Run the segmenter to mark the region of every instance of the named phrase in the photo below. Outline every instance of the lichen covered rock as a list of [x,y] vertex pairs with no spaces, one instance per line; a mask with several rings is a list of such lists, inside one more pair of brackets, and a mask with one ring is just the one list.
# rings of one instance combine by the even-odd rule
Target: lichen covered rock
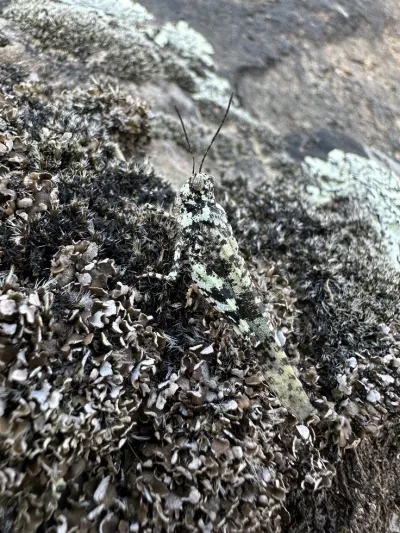
[[[397,464],[387,450],[398,442],[392,422],[398,419],[400,386],[399,275],[390,260],[390,245],[378,231],[370,210],[378,217],[372,195],[362,193],[351,171],[343,175],[340,202],[327,177],[329,164],[307,160],[305,169],[280,158],[281,143],[235,104],[232,130],[222,137],[214,159],[226,163],[256,152],[255,144],[275,162],[275,179],[252,187],[235,174],[216,188],[278,336],[320,416],[302,425],[286,411],[260,378],[259,354],[242,342],[223,318],[201,298],[185,273],[175,286],[142,274],[150,270],[167,273],[173,257],[176,223],[146,203],[170,211],[174,192],[145,158],[154,137],[175,141],[179,137],[178,122],[160,113],[153,120],[140,83],[161,76],[190,91],[192,103],[210,120],[217,120],[229,82],[220,82],[209,43],[184,23],[158,25],[146,10],[133,3],[129,11],[109,13],[106,2],[31,3],[20,0],[11,3],[7,10],[7,48],[19,39],[27,61],[1,66],[0,125],[0,512],[3,531],[227,531],[300,531],[309,528],[337,531],[344,526],[361,532],[365,520],[375,526],[378,513],[367,513],[369,492],[378,485],[370,472],[375,472],[383,494],[395,492]],[[360,450],[362,484],[353,495],[348,487],[358,475],[347,458]],[[391,203],[382,171],[372,177],[385,201]],[[198,147],[211,126],[198,125],[194,145]],[[393,475],[383,476],[377,465],[388,460]],[[323,204],[313,198],[316,185],[325,196]],[[360,156],[357,168],[376,168]],[[354,210],[366,198],[373,208]],[[385,509],[384,496],[376,500],[377,509]],[[340,161],[356,161],[347,154]],[[351,515],[351,507],[363,508]]]

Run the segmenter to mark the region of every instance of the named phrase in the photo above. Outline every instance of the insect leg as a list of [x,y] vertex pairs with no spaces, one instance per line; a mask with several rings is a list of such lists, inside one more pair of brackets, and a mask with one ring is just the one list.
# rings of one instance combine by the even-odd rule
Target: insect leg
[[162,274],[152,271],[147,272],[143,274],[137,276],[137,278],[154,278],[166,281],[175,282],[182,267],[182,263],[181,259],[183,248],[183,241],[178,238],[175,247],[173,262],[172,268],[168,274]]

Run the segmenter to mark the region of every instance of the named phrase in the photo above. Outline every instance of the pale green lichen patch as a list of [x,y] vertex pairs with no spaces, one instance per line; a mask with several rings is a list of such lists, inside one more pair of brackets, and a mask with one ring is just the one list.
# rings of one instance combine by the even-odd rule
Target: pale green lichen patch
[[346,153],[337,149],[330,152],[326,161],[320,159],[307,156],[303,165],[304,171],[316,181],[312,184],[308,185],[306,189],[314,204],[326,204],[340,198],[349,198],[355,203],[356,209],[366,212],[370,216],[372,224],[381,235],[388,250],[388,257],[395,268],[400,271],[400,177],[382,163],[375,160],[365,158],[352,153]]
[[179,52],[182,57],[191,60],[202,61],[207,68],[212,68],[214,64],[213,58],[214,50],[211,44],[206,40],[204,36],[192,28],[184,21],[180,21],[175,24],[168,22],[161,27],[154,40],[160,47],[171,47]]

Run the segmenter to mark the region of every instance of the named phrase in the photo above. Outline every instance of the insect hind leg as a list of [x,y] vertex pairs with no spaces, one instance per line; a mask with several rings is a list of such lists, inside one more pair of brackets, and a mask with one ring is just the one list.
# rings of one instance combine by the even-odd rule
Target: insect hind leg
[[137,276],[137,278],[154,278],[165,281],[175,282],[182,268],[182,263],[181,259],[183,248],[183,244],[182,240],[178,239],[175,248],[173,262],[172,267],[168,274],[163,274],[152,271],[147,272],[143,274]]

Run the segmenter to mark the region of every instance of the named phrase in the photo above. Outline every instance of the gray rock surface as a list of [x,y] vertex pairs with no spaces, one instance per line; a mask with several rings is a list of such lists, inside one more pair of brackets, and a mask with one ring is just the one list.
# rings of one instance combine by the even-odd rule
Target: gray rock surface
[[399,105],[400,19],[397,0],[359,1],[345,0],[338,2],[315,0],[309,2],[253,1],[224,1],[216,3],[211,0],[173,0],[166,2],[147,0],[145,6],[161,20],[185,20],[209,39],[215,50],[219,69],[232,83],[244,107],[264,123],[282,133],[294,132],[329,127],[350,135],[367,144],[371,144],[392,155],[400,157],[399,131],[400,125]]

